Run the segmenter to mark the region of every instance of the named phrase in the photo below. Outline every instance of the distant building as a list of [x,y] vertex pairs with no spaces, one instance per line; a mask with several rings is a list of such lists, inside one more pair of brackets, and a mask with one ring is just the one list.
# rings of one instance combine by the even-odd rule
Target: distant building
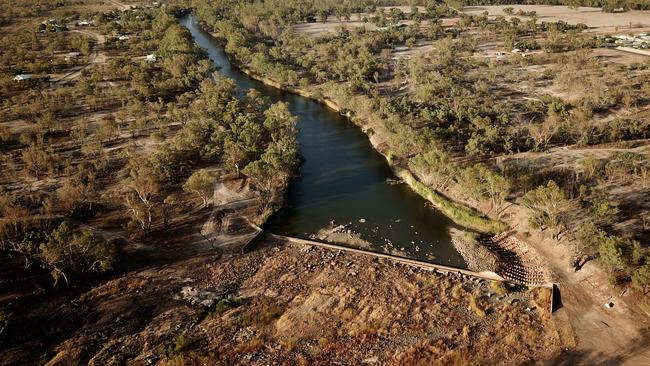
[[407,27],[407,24],[399,22],[400,23],[395,24],[387,25],[389,26],[382,27],[375,29],[378,31],[383,31],[390,30],[394,29],[401,30]]
[[634,48],[639,49],[646,49],[650,48],[650,36],[646,33],[641,33],[637,36],[631,35],[612,35],[614,36],[606,35],[598,38],[607,43],[602,47],[609,47],[622,46]]
[[90,22],[84,20],[79,22],[76,24],[79,26],[89,26],[90,24]]
[[157,56],[154,54],[150,54],[145,57],[146,61],[152,63],[157,61]]
[[624,35],[614,35],[613,38],[626,41],[633,41],[635,38],[636,37]]
[[26,81],[32,79],[32,75],[28,74],[18,74],[20,75],[16,75],[13,79],[15,81],[21,82],[22,81]]
[[130,39],[131,38],[127,35],[121,35],[117,38],[122,41]]
[[69,52],[65,57],[65,61],[70,61],[79,57],[80,53],[78,52]]
[[42,21],[38,26],[37,29],[38,34],[39,33],[43,33],[47,31],[52,32],[60,32],[64,30],[64,27],[58,24],[56,19],[50,19]]

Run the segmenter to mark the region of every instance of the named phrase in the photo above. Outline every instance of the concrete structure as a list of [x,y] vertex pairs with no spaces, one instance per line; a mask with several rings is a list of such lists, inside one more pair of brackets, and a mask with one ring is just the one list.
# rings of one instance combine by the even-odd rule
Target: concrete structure
[[339,250],[357,254],[376,257],[386,259],[407,265],[430,271],[437,272],[448,275],[464,276],[494,281],[505,281],[504,278],[493,272],[486,271],[484,272],[475,272],[468,270],[411,259],[388,254],[353,248],[348,247],[341,245],[325,243],[316,241],[267,233],[268,238],[293,244],[314,246],[334,250]]

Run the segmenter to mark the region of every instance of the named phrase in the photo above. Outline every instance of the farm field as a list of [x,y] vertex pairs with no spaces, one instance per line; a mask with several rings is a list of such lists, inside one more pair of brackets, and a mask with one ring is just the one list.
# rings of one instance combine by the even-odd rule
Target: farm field
[[[513,8],[516,14],[520,9],[524,12],[535,12],[539,22],[553,22],[562,21],[573,25],[581,23],[587,25],[589,33],[637,32],[643,32],[650,28],[650,11],[637,11],[633,10],[624,12],[614,13],[603,12],[600,8],[586,7],[579,7],[575,10],[565,6],[537,5],[495,5],[493,6],[471,6],[463,7],[462,13],[470,15],[478,15],[486,12],[491,16],[504,15],[503,10],[509,7]],[[528,19],[524,15],[521,19]]]

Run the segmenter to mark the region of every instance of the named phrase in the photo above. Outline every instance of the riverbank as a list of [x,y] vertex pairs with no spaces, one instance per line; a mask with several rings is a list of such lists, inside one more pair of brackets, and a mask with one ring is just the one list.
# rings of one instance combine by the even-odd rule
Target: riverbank
[[[519,233],[527,237],[526,242],[540,254],[542,268],[549,268],[553,279],[558,285],[562,294],[562,306],[554,318],[554,323],[562,340],[563,346],[577,351],[563,355],[561,359],[574,361],[578,363],[591,364],[599,360],[596,354],[600,352],[613,359],[617,357],[631,360],[632,364],[642,359],[647,359],[648,348],[644,341],[634,341],[640,339],[640,328],[630,315],[632,308],[627,306],[626,302],[632,292],[626,292],[617,296],[617,289],[607,284],[605,273],[592,262],[577,275],[569,265],[569,245],[559,246],[557,241],[547,238],[541,233],[530,227],[528,210],[516,204],[511,204],[503,209],[502,216],[508,218],[509,225],[517,228]],[[489,223],[494,220],[488,220],[481,222],[484,218],[479,214],[464,215],[468,212],[477,212],[467,206],[448,199],[437,200],[441,195],[431,190],[416,179],[409,170],[402,168],[404,175],[400,177],[418,194],[433,203],[438,209],[460,225],[485,233],[493,231],[491,225],[471,225],[476,222]],[[343,107],[333,99],[319,93],[302,88],[289,87],[255,74],[250,70],[241,70],[251,77],[265,84],[312,99],[341,113]],[[368,137],[374,148],[384,156],[398,176],[400,167],[396,165],[391,153],[382,149],[381,137],[377,137],[369,126],[370,122],[365,120],[358,115],[353,115],[350,120],[361,128]],[[441,209],[442,203],[447,203],[452,207],[456,204],[467,209],[455,211]],[[603,308],[603,304],[616,298],[616,308],[612,309]],[[615,344],[597,335],[607,334],[609,339],[620,339]],[[452,191],[448,196],[458,197]],[[593,327],[593,323],[604,324]]]
[[[545,263],[559,275],[557,279],[561,288],[564,307],[560,312],[560,317],[568,312],[569,318],[579,338],[579,350],[589,354],[601,354],[603,359],[618,357],[630,351],[627,344],[638,333],[625,311],[617,314],[618,310],[624,306],[617,304],[614,310],[601,308],[606,300],[601,294],[609,293],[609,299],[622,298],[624,294],[616,295],[616,289],[611,289],[600,280],[605,278],[603,271],[599,270],[592,273],[586,273],[584,268],[576,275],[575,271],[568,266],[573,245],[570,241],[570,235],[561,239],[562,245],[558,245],[559,241],[544,237],[548,234],[529,224],[530,210],[517,204],[509,203],[499,211],[499,217],[507,221],[528,242],[542,254]],[[375,99],[341,88],[336,77],[325,77],[334,80],[330,83],[306,87],[314,91],[322,88],[323,93],[339,102],[343,108],[363,111],[367,116],[374,115],[374,111],[381,107]],[[403,133],[393,131],[402,127],[399,119],[382,122],[382,115],[372,122],[381,136],[401,136],[401,140],[377,141],[377,134],[369,133],[373,145],[391,143],[397,150],[405,143],[404,150],[396,154],[403,157],[409,154],[409,141],[417,141],[417,132],[409,129]],[[446,195],[481,212],[489,212],[489,208],[479,202],[468,199],[463,192],[459,192],[452,186],[445,189]],[[482,100],[490,100],[491,93],[469,90],[467,100],[478,104]],[[610,339],[622,339],[614,348],[611,344],[600,343],[591,345],[593,341],[603,339],[601,335],[611,331],[606,343],[612,343]],[[302,54],[301,48],[297,47],[294,51],[295,60]],[[593,324],[600,324],[599,320],[607,329],[594,329]],[[470,74],[460,80],[470,80],[480,79]],[[455,104],[445,103],[448,109],[455,109]],[[393,80],[403,87],[404,79]],[[358,47],[347,51],[354,55]],[[396,163],[405,165],[407,161],[401,160]],[[307,80],[302,80],[301,85],[308,85]],[[481,98],[472,98],[471,95],[481,95]],[[540,169],[554,165],[541,165]],[[567,342],[568,347],[572,349],[571,342]],[[533,187],[523,185],[527,190]],[[365,127],[366,131],[373,130],[369,127]],[[277,73],[278,77],[283,77],[282,73]],[[623,291],[629,295],[633,291]],[[486,107],[484,111],[488,112],[490,108]],[[473,65],[467,64],[469,70]],[[333,69],[326,66],[324,70]],[[516,87],[516,81],[511,84]],[[501,75],[501,71],[494,74]],[[428,73],[435,77],[433,72]],[[338,42],[339,47],[343,46]]]
[[496,273],[499,268],[499,258],[487,248],[480,244],[476,235],[472,233],[454,229],[451,233],[452,237],[452,243],[465,260],[470,270],[476,272],[482,272],[487,271]]
[[501,221],[492,219],[482,215],[470,207],[450,199],[420,182],[409,169],[398,165],[392,157],[392,153],[382,148],[379,139],[373,139],[373,134],[369,128],[370,121],[360,116],[354,110],[346,112],[337,101],[319,92],[317,93],[305,88],[287,86],[279,82],[256,73],[252,70],[243,66],[233,59],[231,64],[250,77],[264,84],[317,102],[337,112],[345,115],[366,134],[374,149],[384,157],[395,174],[416,193],[428,201],[438,210],[457,224],[466,228],[485,234],[498,234],[508,229],[508,225]]
[[[332,222],[348,225],[372,244],[372,251],[387,252],[399,251],[403,256],[461,268],[467,267],[464,260],[452,245],[448,229],[454,226],[452,220],[439,210],[431,209],[429,203],[406,185],[390,183],[400,181],[395,179],[395,171],[388,162],[386,156],[379,153],[368,137],[374,138],[378,134],[367,134],[341,112],[338,103],[329,103],[329,107],[314,100],[319,97],[317,89],[310,94],[294,89],[294,93],[281,91],[284,86],[271,80],[262,83],[251,77],[232,64],[221,43],[211,35],[202,30],[193,17],[189,16],[181,20],[181,24],[189,29],[197,44],[206,49],[209,57],[220,69],[220,74],[234,81],[243,90],[253,90],[265,97],[267,103],[284,103],[287,109],[300,120],[298,135],[302,160],[299,176],[294,179],[287,193],[284,207],[265,224],[265,228],[274,233],[307,239]],[[296,94],[302,93],[310,98]]]

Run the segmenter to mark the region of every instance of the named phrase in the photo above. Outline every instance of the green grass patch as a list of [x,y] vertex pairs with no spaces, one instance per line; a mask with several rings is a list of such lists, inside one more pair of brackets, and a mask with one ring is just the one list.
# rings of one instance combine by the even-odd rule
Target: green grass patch
[[505,286],[504,283],[497,281],[492,281],[490,284],[491,289],[499,296],[504,296],[508,294],[508,291]]
[[237,314],[234,320],[235,324],[242,328],[250,326],[260,326],[269,324],[278,319],[285,312],[285,308],[277,304],[272,303],[265,306],[263,310],[253,311],[250,309],[241,313]]
[[233,309],[242,305],[241,301],[237,299],[222,299],[215,304],[209,315],[211,317],[219,317],[229,310]]
[[180,335],[174,339],[173,343],[165,349],[164,353],[164,357],[168,359],[172,359],[179,356],[188,349],[191,342],[188,338],[183,335]]
[[508,225],[503,222],[485,217],[470,208],[446,198],[417,180],[410,172],[404,169],[398,169],[397,175],[413,188],[419,195],[433,203],[435,207],[457,224],[470,229],[485,233],[498,234],[508,229]]

